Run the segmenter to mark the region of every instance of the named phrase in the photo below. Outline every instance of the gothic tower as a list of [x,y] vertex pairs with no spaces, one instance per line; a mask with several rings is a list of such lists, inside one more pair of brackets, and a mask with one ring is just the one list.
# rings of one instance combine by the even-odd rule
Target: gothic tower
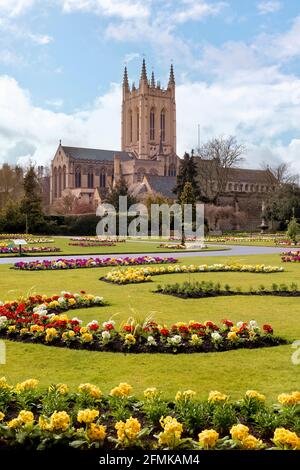
[[168,85],[166,89],[161,88],[160,83],[155,80],[154,72],[152,72],[151,79],[148,80],[145,60],[143,60],[140,80],[138,89],[133,82],[131,90],[129,86],[127,69],[125,66],[123,82],[122,119],[122,138],[121,145],[122,151],[132,152],[140,159],[155,159],[160,155],[167,155],[176,154],[176,113],[175,90],[175,82],[173,65],[171,65],[169,80]]

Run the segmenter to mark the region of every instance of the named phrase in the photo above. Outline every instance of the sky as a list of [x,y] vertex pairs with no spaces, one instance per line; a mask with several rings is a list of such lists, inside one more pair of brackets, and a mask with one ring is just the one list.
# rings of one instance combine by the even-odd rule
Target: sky
[[148,74],[154,71],[162,86],[166,87],[171,61],[174,65],[176,83],[177,119],[177,152],[179,156],[197,146],[199,123],[201,144],[213,137],[233,135],[246,147],[244,166],[258,168],[265,163],[275,166],[281,162],[287,162],[295,172],[300,172],[300,0],[0,0],[0,163],[23,164],[30,159],[38,164],[47,164],[53,157],[60,139],[64,145],[113,149],[120,150],[121,85],[124,65],[127,64],[130,82],[139,80],[142,58],[146,59]]

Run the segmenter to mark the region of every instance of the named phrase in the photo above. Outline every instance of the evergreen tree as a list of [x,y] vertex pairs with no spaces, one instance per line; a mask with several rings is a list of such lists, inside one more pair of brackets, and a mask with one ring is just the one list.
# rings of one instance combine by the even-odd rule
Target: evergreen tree
[[198,174],[197,169],[197,165],[194,158],[193,151],[191,156],[186,152],[184,156],[180,163],[179,173],[177,177],[177,183],[173,191],[178,196],[178,200],[181,201],[181,195],[184,189],[185,183],[189,182],[192,186],[194,191],[195,198],[198,199],[201,197],[201,191],[199,185],[198,179],[197,178]]
[[38,180],[37,175],[33,166],[31,165],[28,170],[24,178],[24,196],[21,202],[21,212],[25,215],[27,222],[27,231],[30,233],[42,233],[45,229],[45,222],[44,215],[42,207],[42,201],[40,192],[40,186]]
[[125,180],[122,176],[119,181],[116,183],[115,187],[111,190],[106,199],[105,202],[110,204],[113,205],[116,210],[117,214],[119,211],[119,197],[122,196],[127,196],[127,211],[129,207],[137,202],[136,198],[132,196],[133,195],[129,193],[127,184]]
[[[192,205],[192,210],[193,218],[195,217],[196,197],[195,192],[193,186],[191,182],[187,181],[184,185],[183,191],[181,192],[180,199],[179,201],[182,207],[182,216],[184,216],[184,205],[188,204]],[[185,241],[184,224],[182,224],[182,235],[181,244],[185,246]]]
[[299,223],[298,225],[297,219],[293,216],[288,225],[287,233],[287,237],[296,245],[298,240],[297,237],[298,233],[299,235],[300,228]]

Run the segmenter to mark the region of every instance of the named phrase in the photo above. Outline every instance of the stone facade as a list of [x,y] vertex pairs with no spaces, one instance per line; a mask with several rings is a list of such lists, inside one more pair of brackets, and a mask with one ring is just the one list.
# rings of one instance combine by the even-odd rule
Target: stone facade
[[123,177],[131,189],[143,181],[145,175],[168,177],[176,177],[180,161],[176,153],[176,115],[175,82],[173,66],[171,66],[168,85],[166,89],[161,88],[160,83],[155,81],[154,72],[148,81],[145,61],[143,60],[140,80],[138,89],[133,83],[131,89],[128,80],[127,68],[125,67],[123,80],[122,107],[121,151],[113,151],[72,147],[65,146],[60,143],[52,162],[51,169],[51,205],[70,192],[83,202],[96,205],[104,194]]

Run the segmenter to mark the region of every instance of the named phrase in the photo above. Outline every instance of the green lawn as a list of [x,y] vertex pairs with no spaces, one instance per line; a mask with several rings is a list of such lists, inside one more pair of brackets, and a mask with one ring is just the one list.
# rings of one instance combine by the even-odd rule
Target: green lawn
[[[98,384],[105,392],[122,380],[131,383],[138,394],[147,386],[158,386],[171,398],[178,389],[191,388],[197,390],[199,397],[205,397],[211,389],[221,390],[236,398],[250,388],[257,388],[271,399],[275,399],[278,393],[300,388],[300,367],[291,363],[292,345],[253,350],[243,350],[220,353],[182,355],[128,354],[75,351],[39,345],[15,343],[7,341],[7,365],[0,365],[0,376],[5,374],[12,383],[30,377],[37,377],[43,385],[62,381],[74,386],[80,382],[89,381]],[[273,274],[233,273],[204,273],[155,276],[152,283],[122,286],[113,285],[97,280],[110,268],[100,268],[64,271],[32,272],[13,271],[6,265],[0,266],[0,299],[4,300],[27,294],[31,291],[38,293],[54,294],[66,289],[73,292],[82,290],[105,297],[110,306],[77,311],[73,314],[84,320],[106,320],[113,316],[117,322],[125,320],[131,315],[142,318],[152,314],[156,320],[168,323],[191,320],[200,321],[211,320],[217,322],[225,318],[237,321],[257,320],[260,325],[271,322],[276,334],[291,340],[300,339],[300,304],[298,298],[252,298],[240,296],[229,298],[192,299],[186,300],[152,293],[157,284],[189,280],[211,280],[243,287],[256,286],[264,284],[297,282],[300,288],[300,264],[284,264],[286,272]],[[223,255],[212,258],[191,257],[180,262],[187,263],[239,262],[246,263],[262,263],[276,265],[281,264],[279,255],[247,256],[230,258]]]
[[[28,253],[28,256],[43,256],[82,255],[108,254],[135,253],[137,254],[142,253],[153,253],[170,252],[170,256],[175,252],[180,252],[185,250],[168,249],[159,247],[160,243],[165,243],[165,240],[153,240],[149,241],[141,239],[142,240],[128,240],[125,242],[118,243],[114,246],[92,247],[70,246],[69,243],[77,243],[79,242],[72,241],[66,237],[50,237],[55,240],[53,243],[37,244],[31,244],[28,246],[42,246],[57,247],[61,249],[61,251],[57,253]],[[197,248],[195,251],[206,251],[216,250],[214,247],[208,247],[201,250]],[[16,257],[20,255],[17,253],[12,255],[0,254],[0,257]],[[217,250],[223,251],[227,250],[220,247]],[[189,249],[188,251],[193,251]]]

